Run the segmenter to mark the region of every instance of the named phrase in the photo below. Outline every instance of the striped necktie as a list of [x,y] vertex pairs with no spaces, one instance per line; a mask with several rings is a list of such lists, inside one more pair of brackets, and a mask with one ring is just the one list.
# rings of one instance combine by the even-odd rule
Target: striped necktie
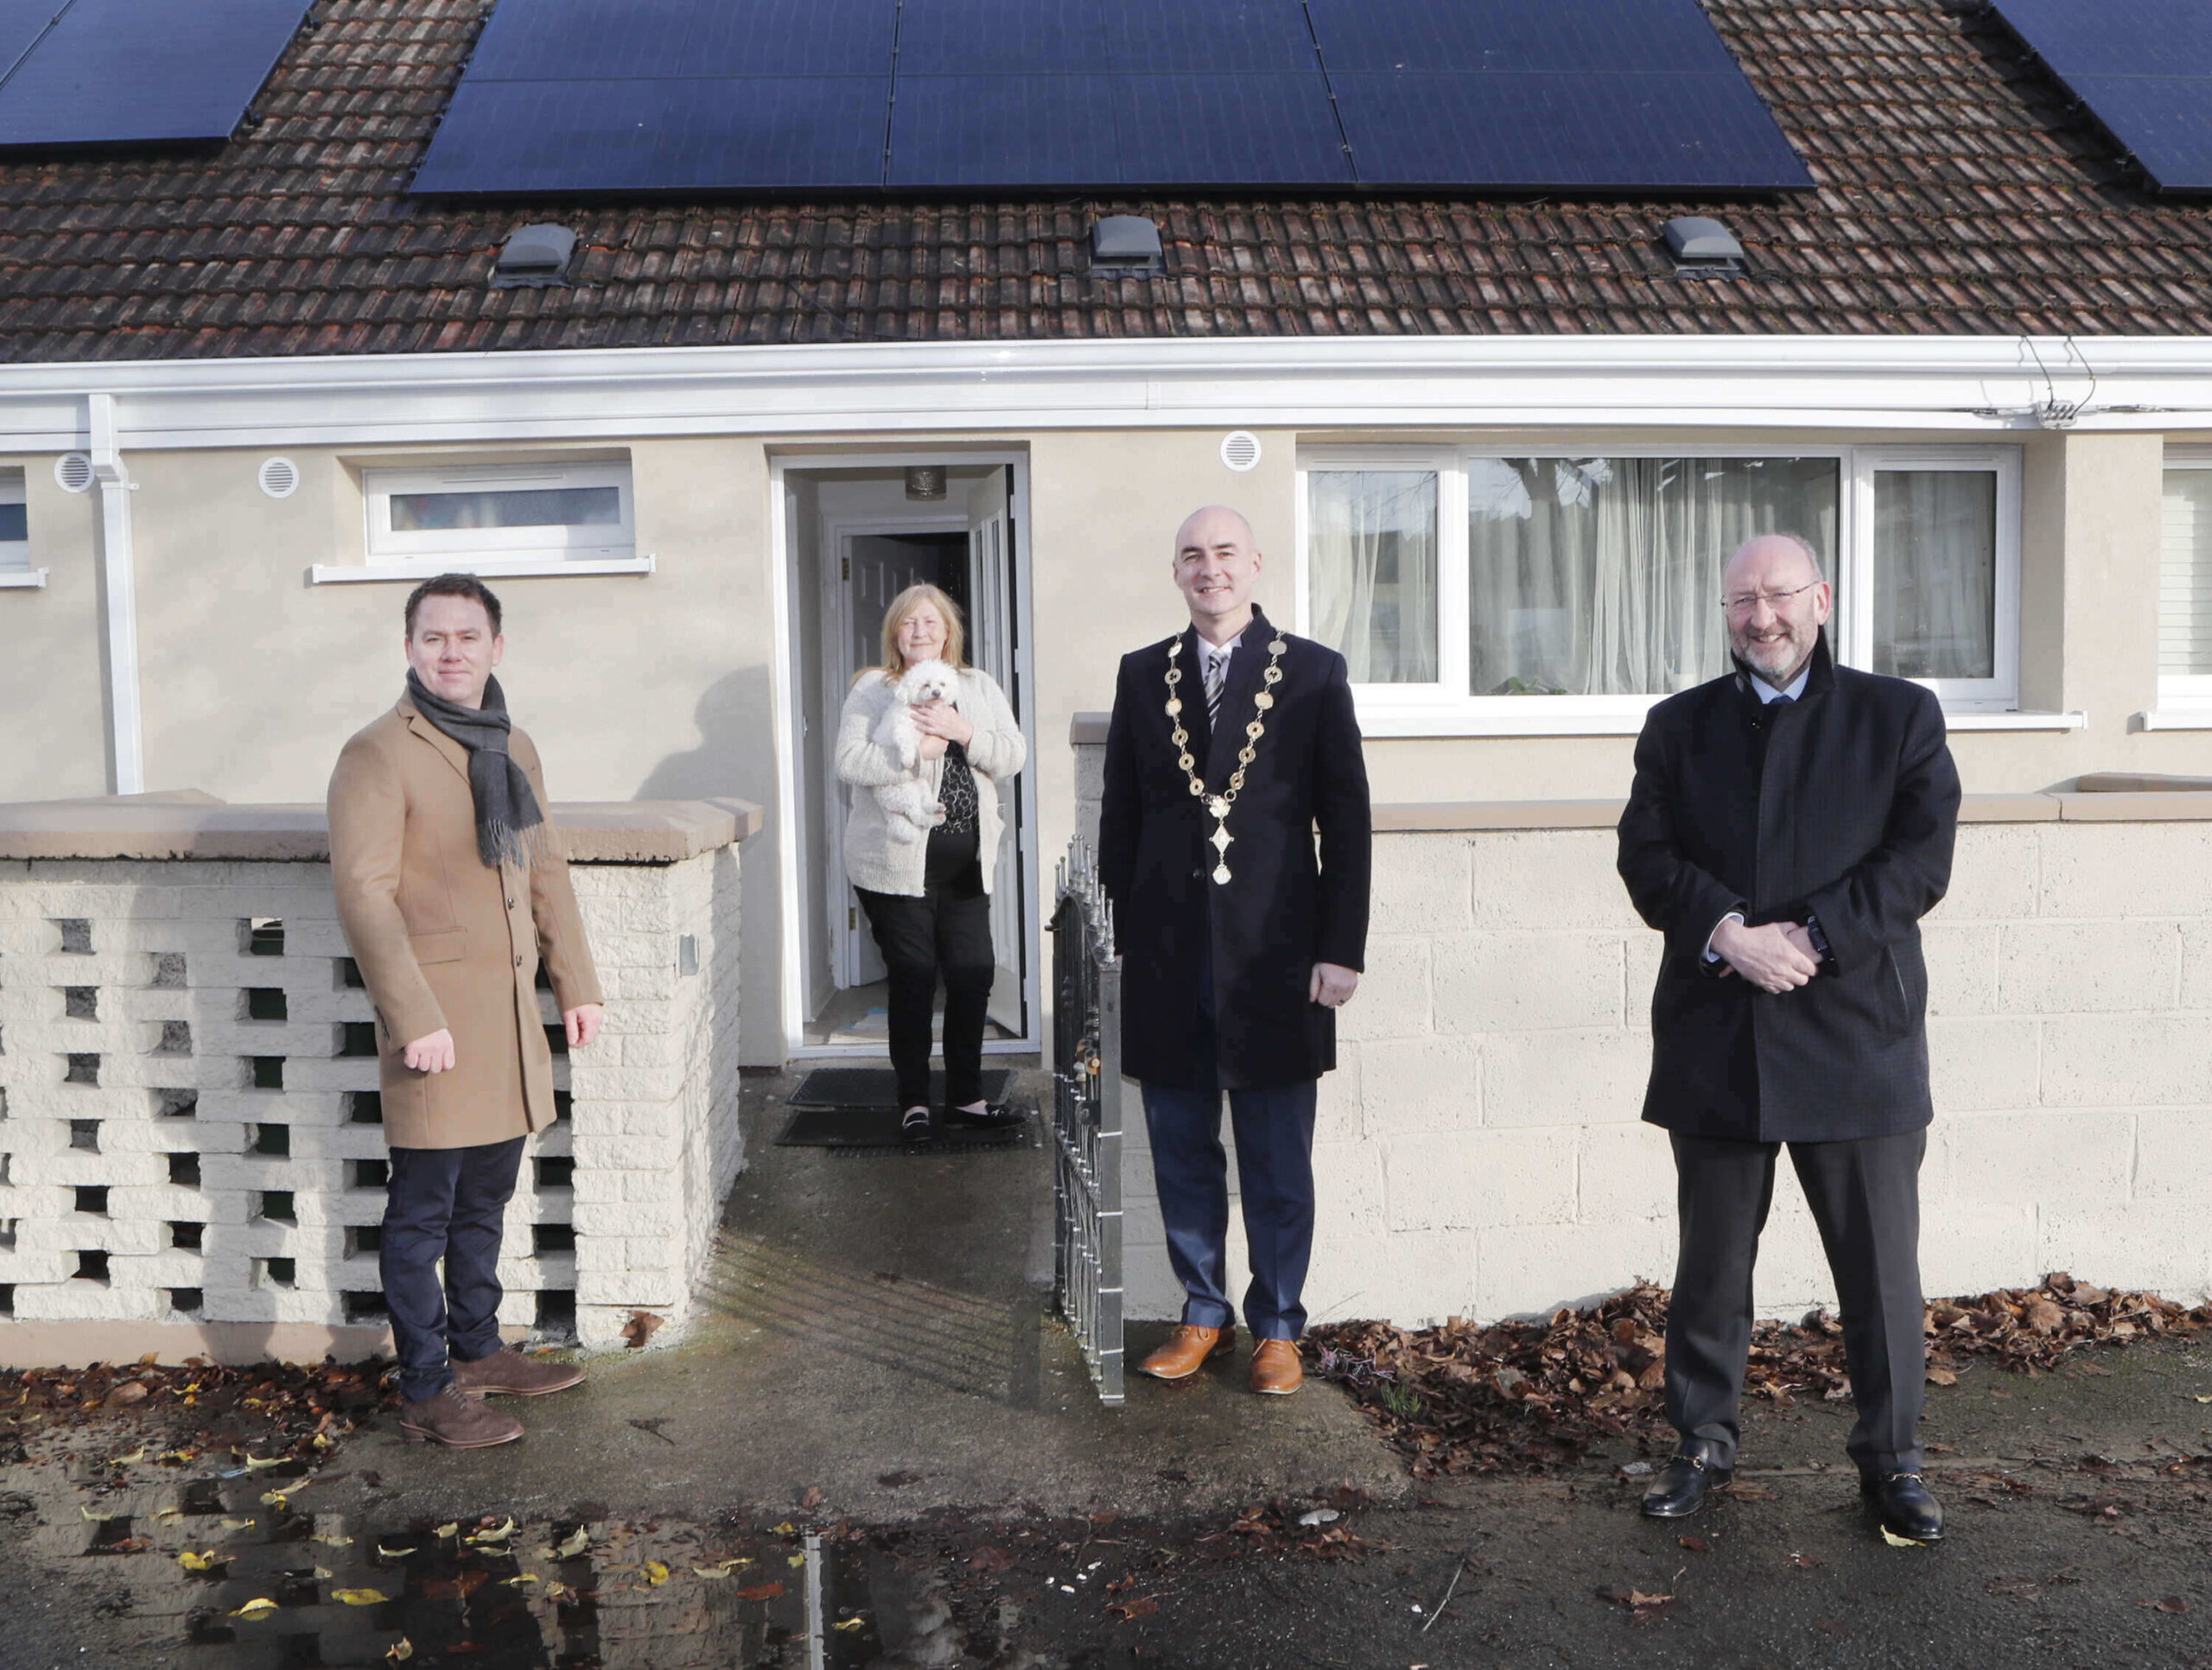
[[1219,708],[1225,685],[1225,670],[1227,657],[1209,650],[1205,680],[1210,727],[1217,729]]

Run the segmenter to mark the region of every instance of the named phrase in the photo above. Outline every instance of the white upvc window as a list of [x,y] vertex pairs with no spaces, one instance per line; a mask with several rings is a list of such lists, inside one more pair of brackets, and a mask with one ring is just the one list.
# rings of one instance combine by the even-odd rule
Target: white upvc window
[[44,574],[32,566],[27,517],[25,477],[22,471],[0,471],[0,587],[35,587],[44,583]]
[[521,563],[554,562],[601,563],[630,560],[636,554],[631,473],[626,462],[549,462],[542,464],[465,465],[429,469],[365,470],[363,476],[370,564],[417,563],[429,570],[447,566],[492,572]]
[[2164,473],[2158,642],[2158,698],[2161,708],[2212,709],[2212,448],[2170,448]]
[[1755,533],[1789,532],[1809,541],[1836,589],[1832,643],[1843,663],[1912,678],[1935,689],[1954,713],[2011,711],[2018,703],[2019,467],[2017,448],[1710,448],[1612,446],[1585,449],[1311,448],[1300,456],[1298,629],[1345,653],[1363,726],[1380,735],[1633,732],[1655,701],[1718,676],[1730,664],[1719,574],[1729,553]]

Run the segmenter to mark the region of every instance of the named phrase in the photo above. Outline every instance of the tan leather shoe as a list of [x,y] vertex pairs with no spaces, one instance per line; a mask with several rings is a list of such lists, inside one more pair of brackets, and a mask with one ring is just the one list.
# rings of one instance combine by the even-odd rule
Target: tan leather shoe
[[522,1424],[513,1417],[465,1395],[456,1382],[449,1381],[436,1395],[426,1400],[403,1402],[398,1425],[408,1443],[435,1442],[456,1448],[485,1447],[518,1439],[523,1434]]
[[1166,1381],[1179,1381],[1192,1375],[1209,1358],[1227,1353],[1234,1347],[1235,1328],[1234,1321],[1217,1328],[1179,1324],[1166,1343],[1147,1356],[1140,1366],[1140,1372]]
[[1253,1391],[1264,1395],[1288,1395],[1295,1392],[1302,1382],[1302,1364],[1298,1347],[1294,1340],[1269,1338],[1258,1341],[1250,1364],[1250,1380]]
[[585,1372],[581,1367],[525,1356],[506,1346],[489,1356],[472,1362],[453,1357],[449,1363],[455,1380],[466,1394],[480,1398],[487,1394],[537,1396],[565,1389],[583,1381]]

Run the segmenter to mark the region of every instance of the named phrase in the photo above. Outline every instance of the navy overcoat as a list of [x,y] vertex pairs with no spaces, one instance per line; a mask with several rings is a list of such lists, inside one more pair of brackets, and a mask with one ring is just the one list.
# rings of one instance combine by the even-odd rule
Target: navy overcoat
[[[1287,633],[1281,679],[1229,825],[1230,882],[1214,884],[1213,822],[1179,765],[1166,705],[1166,639],[1128,654],[1122,660],[1106,752],[1098,860],[1101,878],[1115,905],[1117,943],[1123,958],[1123,1070],[1138,1080],[1179,1088],[1270,1089],[1314,1079],[1335,1065],[1334,1012],[1309,1000],[1311,968],[1317,961],[1363,968],[1370,898],[1371,821],[1363,756],[1344,659],[1332,649]],[[1230,662],[1218,737],[1208,727],[1195,627],[1181,634],[1183,720],[1210,793],[1225,790],[1253,718],[1275,629],[1257,612]],[[1213,1061],[1202,1060],[1201,981],[1210,966],[1214,995]]]
[[[1639,915],[1667,938],[1652,1000],[1653,1059],[1643,1119],[1681,1133],[1765,1140],[1825,1141],[1898,1133],[1925,1127],[1932,1118],[1924,1015],[1929,986],[1918,924],[1948,886],[1961,791],[1936,697],[1916,683],[1834,666],[1824,635],[1797,702],[1763,708],[1744,669],[1659,702],[1649,713],[1636,750],[1634,788],[1618,828],[1618,867]],[[1754,925],[1816,916],[1832,953],[1808,985],[1778,995],[1719,972],[1702,955],[1713,928],[1732,910]]]

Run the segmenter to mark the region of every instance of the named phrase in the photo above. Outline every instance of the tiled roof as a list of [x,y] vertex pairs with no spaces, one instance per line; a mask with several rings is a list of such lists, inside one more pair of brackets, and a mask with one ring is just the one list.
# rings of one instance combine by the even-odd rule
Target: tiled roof
[[[938,203],[666,201],[469,204],[410,200],[406,187],[480,27],[479,0],[322,0],[257,102],[259,121],[213,155],[13,161],[0,166],[0,360],[22,361],[648,346],[1058,338],[1542,333],[2200,333],[2212,328],[2212,206],[2158,200],[1975,0],[1705,0],[1711,15],[1819,182],[1814,192],[1738,203],[1579,199],[1088,200]],[[515,225],[556,219],[580,234],[573,285],[492,291],[485,283],[497,246]],[[1745,243],[1752,270],[1733,280],[1676,277],[1656,237],[1667,217],[1714,213]],[[1167,272],[1154,279],[1086,273],[1090,220],[1116,211],[1150,213],[1162,225]]]

